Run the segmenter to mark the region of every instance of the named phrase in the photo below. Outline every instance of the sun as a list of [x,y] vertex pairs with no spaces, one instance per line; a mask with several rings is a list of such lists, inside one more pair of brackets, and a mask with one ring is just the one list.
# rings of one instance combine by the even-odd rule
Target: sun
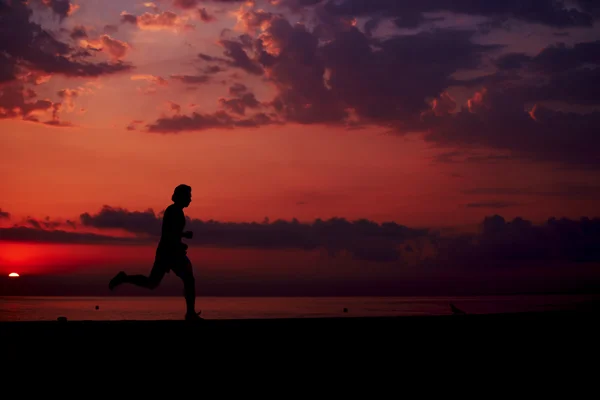
[[18,273],[14,272],[11,273],[7,276],[14,278],[21,276]]

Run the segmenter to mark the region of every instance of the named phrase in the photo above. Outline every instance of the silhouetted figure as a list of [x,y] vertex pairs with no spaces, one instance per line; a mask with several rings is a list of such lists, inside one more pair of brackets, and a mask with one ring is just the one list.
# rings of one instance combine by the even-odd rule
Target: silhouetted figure
[[450,307],[453,314],[456,315],[463,315],[467,313],[462,310],[458,309],[454,304],[450,303]]
[[189,231],[183,231],[185,226],[185,219],[183,208],[188,207],[191,201],[191,187],[187,185],[180,185],[175,188],[172,198],[173,203],[166,208],[163,218],[160,242],[157,247],[154,264],[149,276],[139,275],[128,275],[123,271],[119,272],[109,283],[109,289],[112,290],[123,282],[150,289],[155,289],[159,285],[165,274],[171,270],[183,281],[187,312],[185,316],[186,320],[198,320],[202,319],[195,310],[195,280],[192,265],[187,255],[187,245],[180,240],[184,237],[192,239],[193,233]]

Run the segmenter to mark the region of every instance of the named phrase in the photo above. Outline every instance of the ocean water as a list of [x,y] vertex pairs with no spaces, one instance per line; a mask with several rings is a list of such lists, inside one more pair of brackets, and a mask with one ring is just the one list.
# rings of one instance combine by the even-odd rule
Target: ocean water
[[[451,315],[450,302],[466,312],[476,314],[574,309],[586,304],[599,302],[600,295],[514,295],[510,296],[438,297],[197,297],[197,310],[202,310],[202,316],[207,319],[291,318],[322,317],[441,315]],[[55,320],[62,315],[69,320],[181,320],[186,309],[183,297],[16,297],[0,297],[0,321],[28,321]]]

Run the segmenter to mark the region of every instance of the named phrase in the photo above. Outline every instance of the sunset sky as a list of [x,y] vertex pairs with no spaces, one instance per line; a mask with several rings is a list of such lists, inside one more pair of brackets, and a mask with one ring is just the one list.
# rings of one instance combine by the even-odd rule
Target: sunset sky
[[[436,288],[442,276],[450,286],[489,288],[575,290],[600,279],[600,175],[600,6],[593,0],[556,1],[384,0],[165,0],[150,2],[126,0],[0,0],[0,273],[36,277],[28,292],[52,292],[57,276],[80,284],[53,291],[103,293],[107,279],[121,268],[147,273],[151,266],[162,214],[177,184],[191,185],[193,201],[185,211],[195,235],[189,251],[206,291],[248,293],[268,287],[294,291],[294,284],[328,293],[342,286],[383,292],[421,287]],[[0,289],[14,293],[13,281],[4,280]],[[515,268],[507,270],[495,265],[508,263]]]

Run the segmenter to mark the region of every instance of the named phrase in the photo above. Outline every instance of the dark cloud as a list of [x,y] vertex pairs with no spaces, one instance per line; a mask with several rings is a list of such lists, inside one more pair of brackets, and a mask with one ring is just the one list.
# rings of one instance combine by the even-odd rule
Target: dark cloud
[[96,214],[92,215],[88,213],[84,213],[80,215],[80,220],[83,226],[90,226],[102,229],[107,228],[122,229],[137,234],[144,233],[150,235],[160,235],[160,222],[157,216],[152,209],[141,211],[131,211],[121,208],[115,208],[107,206],[103,206],[101,210]]
[[[424,267],[482,268],[486,266],[502,265],[503,261],[515,266],[520,262],[600,262],[600,218],[561,219],[551,218],[539,225],[518,217],[509,222],[497,214],[484,219],[478,232],[463,234],[442,234],[436,230],[410,228],[393,222],[379,223],[363,219],[351,221],[342,218],[318,219],[311,223],[302,223],[296,220],[288,221],[283,220],[240,223],[198,220],[187,218],[186,228],[194,231],[194,238],[187,241],[192,245],[224,247],[224,248],[245,247],[267,249],[282,249],[325,250],[334,256],[345,253],[358,260],[381,262],[393,262],[400,265],[415,259]],[[137,237],[115,237],[82,232],[78,233],[55,229],[51,220],[41,221],[28,221],[34,228],[19,226],[0,230],[0,240],[8,240],[73,243],[155,243],[159,236],[163,213],[156,214],[151,210],[139,212],[105,206],[96,214],[85,213],[80,216],[81,225],[88,228],[112,230],[121,228]]]
[[50,230],[20,226],[16,226],[9,228],[0,228],[0,240],[28,242],[61,243],[84,244],[130,244],[147,243],[144,239],[138,238],[128,238],[116,237],[105,235],[101,235],[90,233],[63,231],[65,230]]
[[[396,246],[404,240],[413,239],[426,233],[424,230],[412,229],[391,222],[380,224],[366,220],[348,221],[341,218],[335,218],[325,221],[319,219],[311,223],[301,223],[296,220],[288,221],[279,220],[271,222],[265,221],[261,223],[229,223],[188,218],[186,228],[194,231],[194,238],[188,243],[200,245],[211,245],[223,247],[253,247],[269,249],[295,248],[309,250],[317,249],[322,247],[334,252],[346,250],[352,252],[357,258],[375,261],[390,261],[400,259]],[[105,206],[101,211],[93,215],[86,213],[81,215],[81,221],[84,226],[102,229],[124,229],[132,233],[159,236],[162,217],[149,210],[142,212],[131,212],[124,209]]]
[[199,53],[198,56],[201,59],[205,61],[212,62],[219,62],[226,63],[229,61],[223,58],[217,57],[216,57],[202,53]]
[[443,253],[452,255],[452,259],[457,260],[463,259],[465,263],[476,263],[480,265],[487,261],[540,261],[595,262],[600,261],[600,218],[582,218],[578,220],[551,218],[541,225],[535,225],[530,221],[519,218],[508,221],[498,215],[486,217],[481,226],[481,232],[475,235],[447,240],[447,248]]
[[[491,45],[480,45],[472,42],[473,31],[442,30],[382,39],[370,38],[354,27],[345,25],[337,27],[331,32],[331,39],[324,45],[320,44],[319,31],[311,32],[302,24],[293,25],[281,16],[263,13],[259,19],[264,31],[250,45],[240,40],[228,39],[220,41],[226,48],[225,55],[232,60],[229,65],[240,68],[250,73],[261,75],[268,70],[268,80],[274,83],[280,93],[271,101],[272,107],[285,119],[292,122],[345,124],[352,109],[365,123],[396,124],[404,118],[417,118],[420,112],[429,106],[425,98],[436,96],[452,82],[451,75],[461,69],[475,68],[479,65],[483,54],[500,47]],[[207,61],[215,60],[213,56],[200,55]],[[258,19],[247,17],[248,22]]]
[[208,75],[180,75],[174,74],[176,75],[171,75],[170,78],[181,82],[187,84],[202,84],[207,83],[211,81],[211,77]]
[[[273,121],[358,127],[370,125],[385,127],[398,133],[420,132],[426,141],[443,149],[482,150],[506,154],[489,156],[467,156],[466,160],[474,162],[496,162],[513,158],[557,163],[579,168],[600,168],[600,161],[594,150],[600,143],[596,132],[600,122],[600,114],[564,108],[549,103],[560,103],[584,107],[597,106],[600,102],[600,40],[568,45],[559,43],[543,48],[538,54],[502,53],[504,46],[476,43],[474,30],[433,28],[419,33],[374,37],[345,20],[333,18],[337,16],[358,15],[378,19],[387,13],[408,23],[421,21],[421,12],[445,10],[497,18],[507,17],[559,26],[583,24],[584,16],[597,9],[586,3],[581,11],[566,9],[562,3],[535,1],[522,8],[515,0],[499,3],[420,1],[399,2],[347,0],[336,4],[329,2],[319,9],[320,22],[311,30],[308,24],[292,24],[282,16],[268,11],[252,9],[239,17],[248,32],[238,36],[231,31],[224,31],[219,42],[224,48],[223,56],[199,54],[200,59],[223,68],[237,68],[272,84],[276,90],[275,97],[262,102],[267,123]],[[150,125],[152,131],[200,130],[208,128],[242,126],[252,121],[232,122],[232,116],[224,112],[180,117],[177,121],[162,119]],[[221,99],[220,104],[233,114],[242,115],[247,108],[240,93],[233,99]],[[488,74],[468,79],[456,79],[456,72],[477,71],[487,59],[496,70]],[[459,104],[450,94],[456,88],[473,93],[466,104]],[[373,30],[378,22],[374,19],[369,29]]]
[[494,62],[495,66],[502,70],[515,69],[519,69],[525,64],[531,61],[532,57],[526,54],[522,53],[509,53],[501,56],[497,58]]
[[232,116],[224,111],[218,111],[213,113],[203,113],[195,112],[190,115],[177,115],[170,117],[159,118],[154,123],[147,125],[147,131],[153,133],[176,133],[186,131],[200,131],[209,129],[222,128],[231,129],[237,127],[257,127],[277,123],[279,122],[264,113],[258,113],[247,118],[240,119]]
[[202,68],[202,71],[207,74],[215,74],[226,71],[227,70],[222,67],[217,65],[213,65]]
[[30,225],[32,227],[36,229],[55,230],[66,225],[68,226],[72,226],[72,222],[68,220],[68,223],[60,222],[62,221],[53,220],[48,216],[44,219],[39,219],[28,217],[24,221],[26,225]]
[[49,100],[43,99],[36,99],[37,95],[33,90],[25,88],[23,84],[17,82],[4,85],[0,87],[0,119],[9,119],[19,118],[33,122],[40,122],[37,113],[52,112],[52,120],[58,122],[58,111],[60,111],[61,103],[55,103]]
[[597,134],[597,128],[600,124],[600,112],[585,114],[557,111],[541,106],[536,106],[529,112],[525,110],[523,104],[499,90],[492,92],[486,90],[477,94],[470,102],[468,108],[454,114],[441,117],[428,116],[424,118],[430,129],[425,136],[426,140],[442,146],[459,147],[463,146],[491,148],[510,151],[515,155],[538,161],[557,162],[583,168],[600,168],[600,155],[595,150],[600,144],[600,138]]
[[563,43],[556,44],[545,47],[542,51],[532,58],[529,67],[533,72],[550,74],[553,73],[558,73],[577,68],[588,64],[592,64],[596,65],[600,64],[600,40],[597,41],[578,43],[572,46],[568,46]]
[[572,8],[563,1],[559,0],[530,0],[525,3],[521,0],[487,1],[457,0],[453,1],[439,0],[409,0],[405,1],[389,0],[345,0],[341,1],[327,1],[324,5],[324,10],[331,15],[352,17],[376,15],[382,17],[392,18],[396,20],[400,18],[404,27],[413,27],[423,20],[423,13],[430,12],[450,12],[491,18],[496,20],[513,19],[531,23],[538,23],[558,28],[573,27],[591,27],[597,14],[597,6],[585,1],[581,3],[586,3],[583,10]]
[[216,18],[208,13],[205,8],[203,8],[198,10],[198,14],[200,19],[204,22],[211,22],[216,20]]
[[438,96],[449,84],[451,75],[458,70],[476,68],[480,64],[482,54],[499,47],[474,44],[471,40],[473,31],[444,30],[394,37],[381,41],[371,42],[355,28],[340,34],[337,39],[323,48],[323,56],[327,66],[331,71],[329,82],[332,92],[348,107],[355,109],[359,116],[371,122],[391,122],[412,119],[428,106],[426,99]]
[[426,140],[443,145],[466,146],[478,146],[509,151],[515,155],[533,160],[555,162],[570,166],[595,169],[600,168],[600,159],[592,149],[600,145],[600,138],[595,133],[600,125],[600,112],[576,112],[550,106],[548,102],[585,106],[600,105],[600,41],[580,43],[570,46],[561,43],[544,48],[535,56],[519,53],[509,53],[495,59],[494,63],[498,69],[496,73],[471,80],[454,82],[453,84],[468,87],[481,87],[460,111],[454,114],[434,117],[432,112],[424,113],[424,124],[428,130]]
[[137,25],[138,21],[138,17],[132,14],[130,14],[125,12],[121,14],[121,23],[131,23],[129,24]]
[[463,190],[463,193],[471,195],[490,195],[513,196],[522,196],[529,197],[533,196],[546,197],[571,197],[580,199],[589,198],[594,198],[600,195],[600,186],[588,185],[564,184],[551,187],[481,187]]
[[[102,62],[92,63],[82,59],[78,49],[73,48],[55,38],[53,34],[43,28],[38,24],[31,21],[32,11],[24,0],[8,2],[1,0],[0,18],[0,75],[5,80],[14,79],[16,69],[26,69],[53,74],[61,74],[66,76],[79,77],[87,76],[92,77],[131,70],[132,66],[121,62],[113,63]],[[12,76],[5,71],[12,72]]]
[[0,220],[5,219],[10,219],[10,213],[9,213],[5,211],[3,211],[0,207]]
[[61,20],[62,20],[71,14],[75,7],[69,0],[34,0],[34,2],[41,3],[50,8],[55,14],[59,16]]
[[70,34],[70,38],[76,39],[87,38],[88,36],[86,28],[83,26],[79,25],[74,27],[73,28]]
[[248,108],[255,109],[261,106],[261,104],[255,97],[254,93],[243,93],[237,97],[228,99],[222,98],[219,99],[219,102],[224,108],[233,113],[241,115],[245,115],[246,109]]
[[241,43],[228,40],[220,40],[220,44],[225,48],[224,55],[231,59],[228,63],[230,66],[242,69],[250,74],[257,75],[263,75],[263,70],[259,64],[249,58]]

